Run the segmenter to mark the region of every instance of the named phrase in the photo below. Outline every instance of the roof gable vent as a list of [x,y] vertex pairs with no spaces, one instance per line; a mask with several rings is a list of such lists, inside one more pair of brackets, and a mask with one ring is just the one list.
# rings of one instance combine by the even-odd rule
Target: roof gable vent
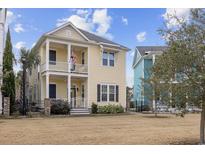
[[70,37],[72,36],[72,34],[71,30],[66,30],[67,36]]

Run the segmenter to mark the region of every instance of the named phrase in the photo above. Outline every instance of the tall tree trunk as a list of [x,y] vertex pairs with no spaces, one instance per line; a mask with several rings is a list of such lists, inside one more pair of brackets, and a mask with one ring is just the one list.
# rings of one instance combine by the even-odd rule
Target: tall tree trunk
[[205,143],[204,139],[205,125],[205,105],[203,102],[202,107],[201,117],[200,126],[200,144],[204,144]]
[[155,117],[157,117],[157,111],[158,113],[157,108],[157,102],[155,98]]

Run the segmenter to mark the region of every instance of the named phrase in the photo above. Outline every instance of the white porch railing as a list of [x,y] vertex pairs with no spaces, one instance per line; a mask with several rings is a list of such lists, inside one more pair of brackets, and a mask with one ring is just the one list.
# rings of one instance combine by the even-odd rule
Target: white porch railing
[[[59,71],[68,72],[68,62],[51,61],[50,62],[49,60],[49,65],[48,69],[52,71]],[[74,64],[70,63],[69,66],[70,64],[70,72],[73,73],[81,73],[85,74],[88,73],[88,68],[87,64]],[[46,69],[46,63],[42,63],[44,64],[41,64],[41,72],[45,71]]]
[[71,108],[87,108],[87,99],[85,98],[79,97],[75,97],[77,98],[71,98]]
[[54,71],[61,71],[68,72],[68,63],[66,62],[50,61],[49,62],[49,70]]
[[88,71],[88,66],[85,64],[74,64],[70,63],[70,71],[74,73],[87,73]]

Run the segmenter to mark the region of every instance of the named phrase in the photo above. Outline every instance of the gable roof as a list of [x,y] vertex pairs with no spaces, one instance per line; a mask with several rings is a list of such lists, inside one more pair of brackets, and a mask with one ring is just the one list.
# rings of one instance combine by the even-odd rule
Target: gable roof
[[125,46],[119,44],[104,38],[97,35],[81,29],[80,28],[76,28],[79,30],[90,40],[94,41],[98,43],[109,45],[109,44],[112,45],[121,47],[126,48]]
[[94,43],[92,42],[94,42],[99,45],[101,45],[105,47],[112,47],[124,49],[124,50],[129,51],[130,49],[122,45],[109,40],[103,37],[101,37],[97,35],[81,29],[79,28],[78,28],[70,22],[68,22],[56,28],[55,29],[44,34],[41,38],[49,35],[57,31],[66,27],[66,26],[70,26],[78,32],[86,41]]
[[143,56],[147,53],[146,52],[150,51],[148,52],[155,52],[160,51],[164,52],[167,48],[166,46],[137,46],[136,48],[139,52],[141,55],[142,56]]
[[70,26],[78,32],[84,39],[89,40],[84,34],[79,31],[79,29],[70,22],[68,22],[64,24],[46,33],[46,35],[49,35],[58,31],[68,26]]
[[167,47],[168,46],[136,46],[134,57],[133,61],[133,65],[131,66],[135,67],[139,60],[137,62],[137,54],[138,52],[141,56],[140,59],[144,57],[143,56],[147,55],[146,54],[146,52],[158,53],[159,51],[162,52],[166,51]]

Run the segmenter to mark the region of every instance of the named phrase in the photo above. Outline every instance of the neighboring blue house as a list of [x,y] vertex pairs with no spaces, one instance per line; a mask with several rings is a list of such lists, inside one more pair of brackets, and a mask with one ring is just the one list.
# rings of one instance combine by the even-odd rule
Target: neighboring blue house
[[155,57],[158,55],[161,55],[166,48],[165,46],[137,46],[135,52],[133,63],[134,75],[134,101],[138,111],[142,111],[144,109],[148,107],[151,108],[154,106],[154,101],[153,101],[149,99],[144,95],[145,93],[150,93],[150,88],[145,85],[143,85],[142,79],[147,79],[149,78],[151,73],[150,70],[150,69],[153,65],[155,61]]

